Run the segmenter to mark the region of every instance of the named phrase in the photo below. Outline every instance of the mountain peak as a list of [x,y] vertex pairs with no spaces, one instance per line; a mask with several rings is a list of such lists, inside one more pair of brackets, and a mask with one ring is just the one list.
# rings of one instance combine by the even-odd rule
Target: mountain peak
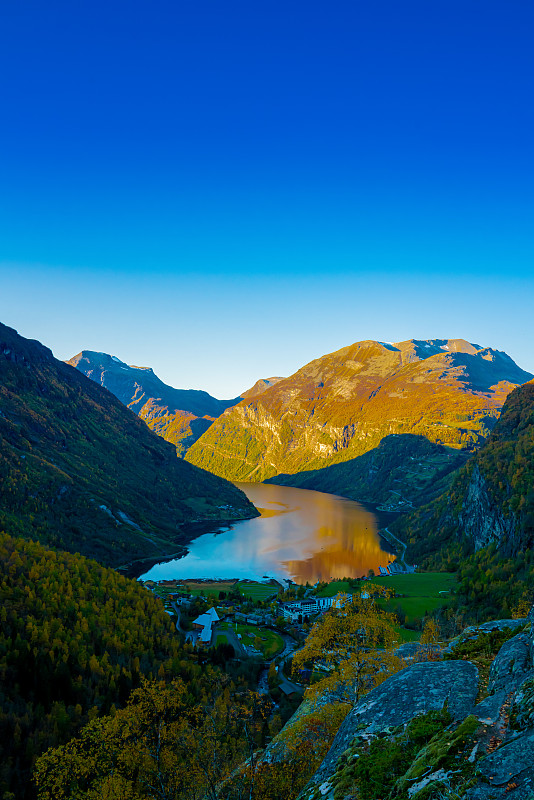
[[307,470],[315,470],[357,457],[376,448],[385,437],[394,434],[420,435],[435,445],[444,444],[456,449],[471,449],[481,443],[494,425],[506,396],[514,387],[531,379],[532,375],[521,369],[506,354],[460,339],[410,340],[392,343],[370,340],[358,342],[309,362],[295,373],[260,392],[256,385],[235,408],[229,409],[188,451],[187,460],[232,480],[265,480],[281,473],[288,475]]
[[183,455],[187,449],[225,409],[237,403],[242,398],[236,398],[228,401],[216,399],[203,390],[177,389],[164,383],[154,372],[151,367],[128,365],[116,356],[94,351],[84,350],[66,362],[95,382],[108,389],[124,404],[141,417],[152,430],[176,446],[179,455]]
[[282,377],[273,377],[267,378],[260,378],[252,387],[241,394],[241,399],[247,399],[261,394],[271,387],[285,379]]
[[482,349],[480,345],[471,343],[464,339],[437,339],[425,340],[411,339],[405,341],[394,343],[394,346],[404,353],[410,353],[418,358],[425,359],[433,355],[444,353],[462,353],[474,355]]

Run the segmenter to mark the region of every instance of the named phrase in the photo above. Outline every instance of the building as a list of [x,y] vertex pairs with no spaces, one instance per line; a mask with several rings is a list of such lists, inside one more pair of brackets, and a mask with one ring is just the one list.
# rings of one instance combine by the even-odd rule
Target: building
[[412,566],[397,562],[389,562],[386,567],[379,566],[379,571],[381,576],[390,576],[400,574],[410,574],[415,572],[416,565]]
[[198,631],[198,635],[197,642],[206,645],[210,645],[211,643],[213,631],[212,628],[214,624],[220,620],[216,610],[212,608],[205,613],[196,618],[192,623],[193,630]]
[[[293,622],[298,620],[299,615],[308,616],[319,613],[323,613],[333,607],[339,605],[339,595],[335,597],[309,597],[301,600],[297,600],[284,603],[281,608],[283,617]],[[352,600],[352,595],[343,595],[350,600]]]

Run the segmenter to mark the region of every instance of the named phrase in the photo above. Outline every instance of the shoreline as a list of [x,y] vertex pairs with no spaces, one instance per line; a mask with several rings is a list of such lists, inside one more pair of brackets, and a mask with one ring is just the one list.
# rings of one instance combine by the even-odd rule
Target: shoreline
[[[183,558],[190,552],[188,545],[193,541],[203,535],[223,533],[232,528],[234,524],[246,521],[257,517],[243,517],[238,519],[224,520],[208,520],[189,523],[185,523],[181,532],[184,541],[176,544],[176,551],[158,556],[147,556],[133,560],[115,568],[120,574],[132,579],[137,579],[151,570],[154,566]],[[388,532],[388,525],[398,518],[402,512],[393,512],[380,510],[374,504],[330,492],[319,492],[328,495],[352,502],[356,502],[375,517],[380,546],[386,556],[393,556],[403,564],[403,551],[399,550],[400,540],[392,541],[395,537]],[[204,576],[195,580],[201,581],[218,580],[229,580],[225,578],[216,578]],[[275,576],[268,576],[268,580],[273,579],[279,582],[281,579]],[[259,579],[250,577],[242,579],[255,581]],[[318,490],[313,489],[304,491],[317,492]],[[286,582],[292,579],[284,578]]]
[[257,518],[257,516],[222,520],[208,520],[186,523],[182,523],[182,529],[176,537],[182,539],[174,544],[170,543],[169,548],[177,548],[175,552],[151,556],[146,556],[128,561],[121,565],[113,568],[118,572],[128,578],[136,579],[146,572],[152,567],[158,564],[185,557],[189,551],[188,546],[195,539],[207,533],[223,533],[235,523]]

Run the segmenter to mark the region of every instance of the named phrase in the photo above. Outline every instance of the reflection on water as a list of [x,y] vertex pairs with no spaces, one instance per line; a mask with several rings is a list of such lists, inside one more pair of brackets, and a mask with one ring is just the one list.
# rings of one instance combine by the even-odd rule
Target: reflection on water
[[298,583],[314,583],[319,580],[366,575],[371,568],[377,572],[379,564],[385,564],[391,557],[381,549],[375,516],[355,502],[330,494],[267,484],[237,483],[262,513],[262,517],[237,523],[216,533],[205,534],[192,541],[187,555],[183,558],[154,566],[143,578],[156,580],[178,578],[248,578],[261,580],[265,576],[291,579]]

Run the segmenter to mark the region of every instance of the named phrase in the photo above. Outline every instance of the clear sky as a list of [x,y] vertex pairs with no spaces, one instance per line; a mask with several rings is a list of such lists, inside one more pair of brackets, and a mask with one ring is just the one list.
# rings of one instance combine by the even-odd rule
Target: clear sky
[[461,338],[507,351],[522,367],[534,372],[534,4],[523,0],[377,0],[236,2],[55,0],[1,4],[0,19],[0,320],[51,347],[58,358],[67,358],[83,349],[108,351],[129,363],[152,366],[162,379],[180,388],[203,388],[218,397],[233,397],[262,377],[289,374],[311,359],[360,339]]

